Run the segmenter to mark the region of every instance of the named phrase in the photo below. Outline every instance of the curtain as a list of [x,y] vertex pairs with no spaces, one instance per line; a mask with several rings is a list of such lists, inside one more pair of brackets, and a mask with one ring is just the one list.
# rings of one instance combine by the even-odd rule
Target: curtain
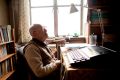
[[29,0],[12,0],[11,7],[12,5],[12,9],[13,13],[12,11],[13,16],[13,20],[12,18],[14,24],[15,30],[15,37],[16,43],[18,43],[19,44],[28,42],[31,38],[29,32],[29,30],[28,30],[30,26],[30,5]]

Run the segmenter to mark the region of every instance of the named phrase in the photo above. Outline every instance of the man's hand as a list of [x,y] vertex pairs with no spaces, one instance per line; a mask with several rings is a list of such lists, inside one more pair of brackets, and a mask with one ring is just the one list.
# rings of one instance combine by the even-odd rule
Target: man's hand
[[60,69],[61,63],[61,61],[60,60],[56,60],[55,63],[58,69],[59,67]]

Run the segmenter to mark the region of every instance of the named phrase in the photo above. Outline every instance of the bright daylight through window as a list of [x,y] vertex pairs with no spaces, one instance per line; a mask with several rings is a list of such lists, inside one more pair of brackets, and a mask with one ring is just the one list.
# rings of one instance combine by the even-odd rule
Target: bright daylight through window
[[[80,6],[82,5],[87,6],[87,0],[31,0],[31,24],[38,23],[39,23],[46,26],[48,33],[50,37],[53,36],[53,37],[56,36],[65,36],[70,35],[72,36],[76,35],[80,36],[84,36],[85,28],[87,21],[87,8],[83,7]],[[78,12],[72,13],[70,15],[70,10],[71,6],[72,2],[78,10]]]

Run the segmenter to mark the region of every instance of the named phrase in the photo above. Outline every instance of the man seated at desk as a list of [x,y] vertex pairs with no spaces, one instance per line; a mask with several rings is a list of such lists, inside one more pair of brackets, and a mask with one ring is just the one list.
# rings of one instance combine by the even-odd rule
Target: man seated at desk
[[[48,37],[47,31],[42,25],[38,24],[35,24],[31,26],[29,30],[31,37],[32,35],[32,40],[30,41],[29,42],[25,47],[24,50],[25,54],[24,54],[29,66],[31,70],[35,75],[37,79],[38,80],[60,80],[60,69],[61,64],[60,60],[57,60],[54,56],[52,52],[50,50],[45,42]],[[34,80],[36,80],[35,78]]]

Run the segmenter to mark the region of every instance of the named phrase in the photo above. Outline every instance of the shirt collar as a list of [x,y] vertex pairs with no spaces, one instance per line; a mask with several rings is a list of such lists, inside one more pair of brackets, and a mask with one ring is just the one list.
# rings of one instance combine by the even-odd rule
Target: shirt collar
[[33,41],[37,44],[43,47],[48,46],[42,41],[38,40],[34,38],[31,40]]

